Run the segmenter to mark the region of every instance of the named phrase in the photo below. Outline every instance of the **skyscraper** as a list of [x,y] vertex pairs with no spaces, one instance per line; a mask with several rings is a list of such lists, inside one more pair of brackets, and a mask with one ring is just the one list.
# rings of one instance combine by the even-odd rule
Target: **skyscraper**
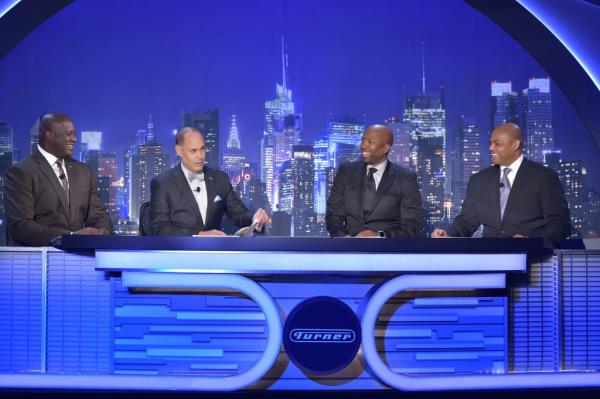
[[6,228],[4,206],[4,195],[5,175],[8,169],[12,166],[13,160],[13,128],[7,123],[0,121],[0,245],[6,245]]
[[118,181],[118,175],[116,153],[112,152],[107,152],[101,151],[98,160],[98,177],[107,179],[108,187],[107,202],[103,202],[114,224],[118,219],[117,195],[118,184],[114,184]]
[[553,169],[558,175],[564,191],[565,197],[569,207],[571,226],[571,231],[570,238],[582,238],[581,234],[584,226],[584,206],[585,206],[587,190],[585,186],[585,177],[586,171],[580,161],[570,160],[563,160],[560,151],[548,151],[544,153],[545,160],[544,161],[545,165]]
[[411,135],[410,137],[411,128],[410,124],[399,120],[396,116],[386,119],[386,123],[393,133],[393,145],[388,156],[389,160],[408,169],[411,169],[410,154]]
[[314,155],[314,193],[315,205],[314,209],[317,214],[325,214],[326,210],[327,190],[327,176],[326,171],[329,166],[329,162],[328,153],[329,145],[326,139],[321,138],[313,143]]
[[134,146],[133,151],[129,152],[130,159],[125,163],[130,162],[125,166],[130,168],[129,173],[129,215],[131,220],[139,220],[139,209],[143,203],[150,200],[150,183],[152,178],[160,174],[168,169],[170,164],[168,154],[164,154],[162,150],[162,145],[157,142],[153,132],[153,125],[150,119],[148,127],[146,138],[144,143],[138,147]]
[[241,181],[243,168],[246,162],[245,152],[241,149],[241,145],[237,123],[236,115],[232,114],[231,123],[226,147],[223,151],[222,162],[222,168],[230,178],[233,185],[237,185]]
[[0,153],[13,152],[13,137],[14,135],[12,126],[5,122],[0,121]]
[[359,145],[366,126],[366,116],[358,117],[350,115],[338,115],[330,114],[327,119],[327,134],[329,142],[330,161],[333,167],[337,167],[342,163],[358,159],[359,151]]
[[309,236],[315,234],[316,221],[316,213],[314,210],[314,148],[310,145],[297,145],[293,147],[292,169],[293,179],[293,205],[292,214],[293,236]]
[[502,124],[511,122],[519,125],[518,93],[512,91],[512,82],[503,82],[491,81],[491,114],[490,131]]
[[249,209],[253,209],[264,208],[270,215],[271,211],[266,193],[266,186],[264,182],[261,182],[259,178],[255,175],[250,166],[247,163],[243,168],[242,173],[242,177],[235,188],[236,193],[238,194],[240,198]]
[[411,164],[416,172],[421,192],[426,221],[426,230],[430,231],[442,221],[445,195],[444,188],[446,167],[445,166],[446,114],[443,93],[443,89],[439,95],[423,93],[419,95],[408,97],[402,121],[410,125],[411,137]]
[[298,143],[301,126],[301,115],[295,114],[295,106],[292,100],[292,91],[288,88],[287,51],[284,38],[282,38],[281,60],[282,64],[282,85],[276,84],[276,98],[265,102],[265,125],[261,142],[261,178],[266,184],[269,201],[275,210],[279,200],[279,176],[281,167],[285,161],[291,159],[292,146]]
[[544,163],[544,152],[550,151],[554,151],[554,134],[552,120],[552,101],[550,89],[550,79],[546,78],[530,78],[528,89],[523,90],[524,103],[525,151],[526,156],[533,161],[540,163]]
[[478,172],[481,164],[480,149],[480,131],[474,118],[461,115],[453,135],[451,157],[449,162],[451,171],[451,195],[452,205],[451,218],[454,218],[459,212],[464,199],[469,178],[473,174]]
[[182,112],[182,125],[196,128],[203,134],[206,146],[206,164],[210,167],[217,168],[221,165],[219,159],[220,151],[219,144],[220,140],[219,127],[219,110],[216,108],[201,112],[197,112],[193,111],[189,112]]

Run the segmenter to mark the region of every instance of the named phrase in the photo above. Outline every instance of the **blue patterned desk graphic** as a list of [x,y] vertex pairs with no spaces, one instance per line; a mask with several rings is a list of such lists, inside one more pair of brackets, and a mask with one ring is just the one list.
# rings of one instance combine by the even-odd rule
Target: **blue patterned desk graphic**
[[[122,389],[222,391],[244,389],[297,390],[364,389],[436,390],[538,387],[580,387],[600,385],[600,333],[596,327],[600,319],[600,253],[582,250],[544,252],[538,239],[509,240],[471,239],[354,240],[313,238],[237,238],[66,237],[61,250],[52,248],[1,248],[0,258],[0,388]],[[289,359],[282,346],[282,326],[290,312],[303,300],[319,296],[335,297],[349,306],[360,318],[362,338],[359,354],[345,369],[326,375],[311,375]]]

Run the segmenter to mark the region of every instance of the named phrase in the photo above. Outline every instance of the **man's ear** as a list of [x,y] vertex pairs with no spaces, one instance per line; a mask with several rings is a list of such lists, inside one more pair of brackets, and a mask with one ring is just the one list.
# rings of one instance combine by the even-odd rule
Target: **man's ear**
[[384,148],[385,154],[388,154],[389,153],[391,149],[391,145],[387,144],[384,144]]
[[182,147],[180,145],[176,145],[175,148],[176,155],[180,157],[182,156]]
[[513,150],[521,149],[522,145],[522,144],[521,140],[517,139],[517,141],[516,139],[513,147]]

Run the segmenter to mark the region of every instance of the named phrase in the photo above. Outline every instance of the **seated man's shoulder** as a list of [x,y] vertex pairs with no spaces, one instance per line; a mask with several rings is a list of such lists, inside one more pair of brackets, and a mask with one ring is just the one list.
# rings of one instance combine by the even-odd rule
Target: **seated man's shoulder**
[[390,166],[394,171],[394,173],[398,174],[401,177],[416,177],[416,173],[411,170],[404,167],[400,165],[393,163],[391,163]]
[[172,178],[174,177],[176,170],[176,168],[171,168],[152,178],[152,181],[157,183],[160,184],[166,184],[171,183],[173,182]]
[[228,175],[223,171],[219,169],[207,167],[206,167],[205,171],[206,177],[204,178],[212,178],[220,182],[227,182],[230,180]]
[[361,171],[364,165],[363,161],[358,161],[346,162],[339,165],[338,168],[337,173],[350,173],[356,171]]

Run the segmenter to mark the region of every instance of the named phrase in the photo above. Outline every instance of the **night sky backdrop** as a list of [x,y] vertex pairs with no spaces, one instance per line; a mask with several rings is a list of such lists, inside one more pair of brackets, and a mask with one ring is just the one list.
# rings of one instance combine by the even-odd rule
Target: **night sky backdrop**
[[[422,46],[425,42],[425,59],[428,91],[435,91],[444,84],[447,103],[447,129],[451,132],[460,114],[476,116],[485,140],[490,127],[490,81],[512,81],[514,92],[527,88],[528,77],[548,77],[547,73],[512,38],[484,16],[462,1],[405,1],[387,0],[353,1],[319,0],[295,1],[276,0],[250,1],[237,0],[207,1],[77,0],[47,21],[27,37],[0,61],[0,118],[14,127],[16,144],[27,154],[29,130],[38,116],[49,111],[65,112],[74,118],[78,130],[100,130],[104,132],[104,150],[116,151],[121,163],[123,149],[133,143],[136,130],[146,126],[148,114],[152,113],[157,138],[172,153],[172,130],[180,125],[181,110],[219,108],[221,113],[221,144],[225,143],[231,114],[235,108],[242,142],[252,161],[259,161],[258,143],[264,125],[264,102],[275,98],[275,83],[281,83],[281,37],[285,34],[289,55],[289,80],[297,110],[304,116],[303,139],[309,142],[325,130],[327,114],[367,114],[368,122],[382,122],[386,116],[402,114],[404,96],[421,92]],[[587,181],[593,187],[599,187],[600,158],[591,137],[558,87],[552,85],[556,148],[563,150],[563,159],[581,159],[591,174]]]

